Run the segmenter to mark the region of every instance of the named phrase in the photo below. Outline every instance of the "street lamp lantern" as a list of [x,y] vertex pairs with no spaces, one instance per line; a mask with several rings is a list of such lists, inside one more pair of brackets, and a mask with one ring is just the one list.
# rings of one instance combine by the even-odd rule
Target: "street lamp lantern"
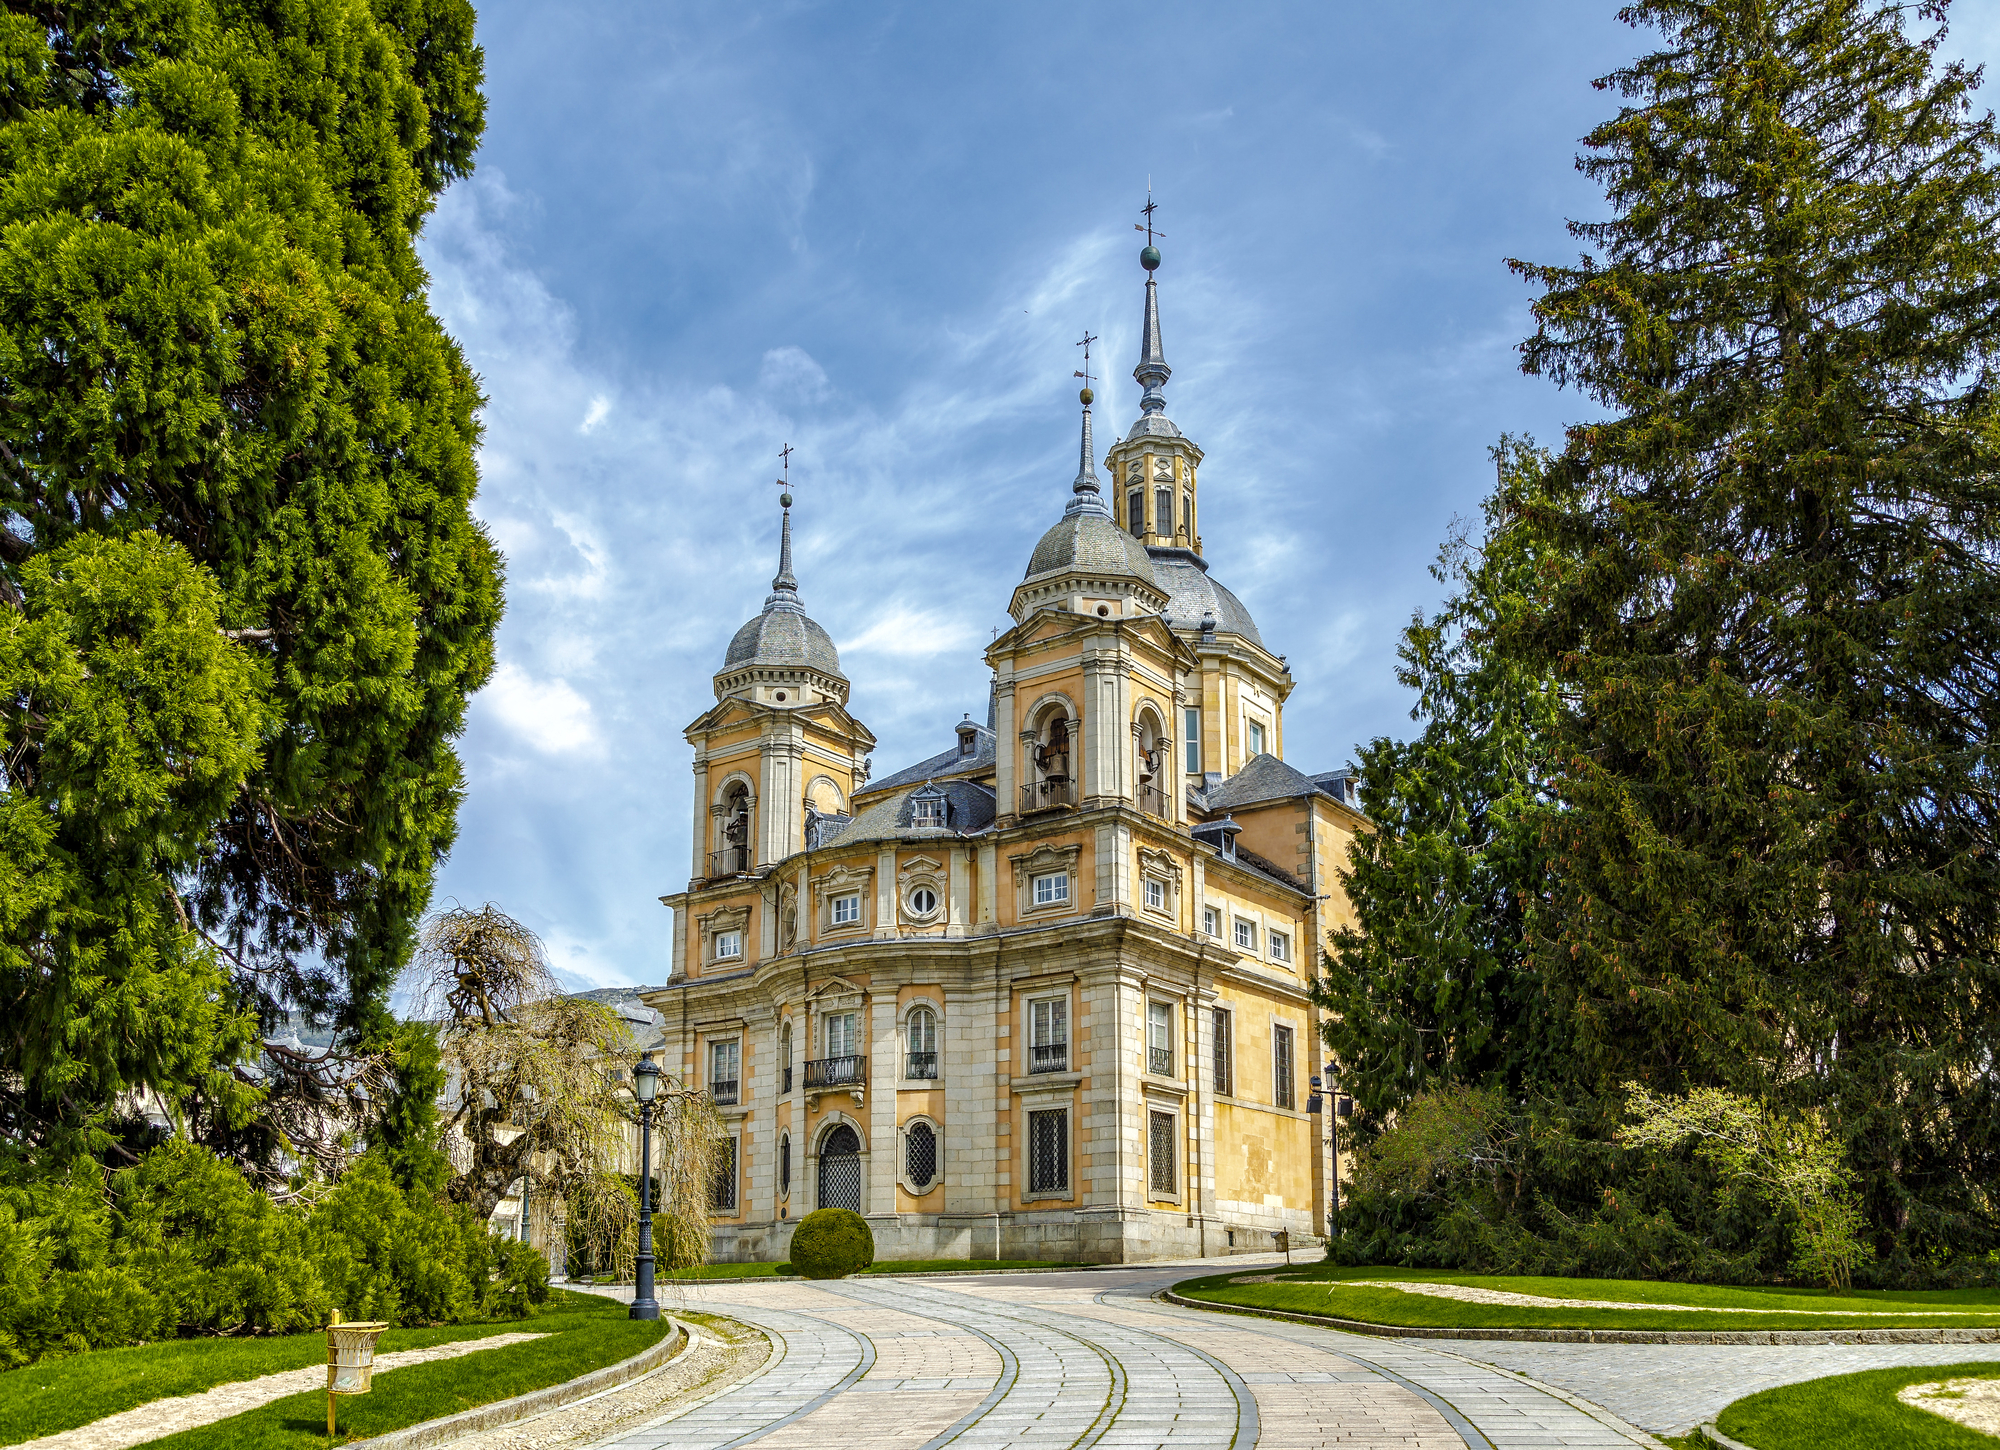
[[628,1317],[638,1320],[659,1320],[660,1308],[655,1295],[655,1262],[653,1253],[650,1154],[650,1132],[651,1106],[658,1093],[661,1073],[649,1053],[635,1064],[633,1075],[634,1093],[640,1105],[641,1151],[639,1238],[635,1264],[635,1295]]

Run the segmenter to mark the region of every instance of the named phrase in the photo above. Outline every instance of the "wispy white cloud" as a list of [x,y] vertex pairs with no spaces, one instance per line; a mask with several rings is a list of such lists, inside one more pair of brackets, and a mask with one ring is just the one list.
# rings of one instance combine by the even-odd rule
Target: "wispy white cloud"
[[590,703],[562,677],[536,679],[516,663],[502,662],[478,701],[517,739],[545,755],[596,754],[602,745]]
[[578,427],[579,432],[587,435],[595,430],[611,413],[611,402],[605,395],[599,394],[591,399],[587,410]]

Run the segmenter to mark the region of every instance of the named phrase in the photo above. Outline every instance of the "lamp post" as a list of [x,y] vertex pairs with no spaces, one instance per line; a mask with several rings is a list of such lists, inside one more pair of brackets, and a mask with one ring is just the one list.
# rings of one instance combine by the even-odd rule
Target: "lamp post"
[[638,1320],[657,1320],[661,1314],[655,1294],[655,1264],[652,1240],[650,1180],[650,1120],[652,1105],[659,1088],[660,1071],[648,1053],[642,1056],[635,1066],[633,1075],[634,1091],[640,1106],[641,1156],[640,1215],[638,1249],[635,1261],[635,1295],[628,1317]]

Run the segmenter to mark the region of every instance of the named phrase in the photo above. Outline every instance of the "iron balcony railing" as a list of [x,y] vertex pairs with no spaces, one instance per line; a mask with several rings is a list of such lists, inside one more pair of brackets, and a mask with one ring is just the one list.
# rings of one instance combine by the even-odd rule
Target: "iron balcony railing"
[[1076,786],[1072,778],[1058,777],[1038,783],[1024,784],[1021,788],[1021,813],[1025,814],[1063,806],[1074,806],[1076,802]]
[[710,853],[708,857],[708,876],[712,878],[739,874],[747,871],[751,865],[749,849],[742,847],[732,847]]
[[1149,1051],[1148,1071],[1154,1075],[1169,1077],[1173,1076],[1173,1055],[1170,1048],[1151,1047]]
[[909,1079],[935,1080],[938,1075],[938,1054],[934,1051],[912,1051],[907,1054],[905,1077]]
[[1167,802],[1165,794],[1157,785],[1149,782],[1140,782],[1137,787],[1136,794],[1138,808],[1144,813],[1162,818],[1167,817]]
[[739,1080],[712,1080],[710,1086],[711,1100],[720,1105],[731,1105],[739,1103]]
[[809,1089],[834,1087],[862,1083],[865,1079],[865,1058],[859,1054],[806,1061],[804,1069],[804,1086]]
[[793,1069],[789,1065],[780,1070],[780,1095],[788,1094],[792,1091],[793,1079]]
[[1029,1067],[1030,1073],[1066,1071],[1067,1067],[1067,1044],[1055,1044],[1031,1046]]

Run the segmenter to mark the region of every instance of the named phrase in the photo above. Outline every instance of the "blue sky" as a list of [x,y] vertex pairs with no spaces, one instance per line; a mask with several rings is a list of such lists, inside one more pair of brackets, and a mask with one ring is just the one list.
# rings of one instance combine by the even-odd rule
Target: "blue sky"
[[[1059,515],[1075,466],[1077,337],[1101,335],[1100,442],[1134,418],[1142,280],[1133,225],[1151,177],[1165,239],[1160,283],[1170,416],[1203,447],[1203,535],[1213,574],[1242,596],[1299,683],[1286,711],[1287,758],[1309,770],[1346,764],[1358,741],[1411,728],[1393,669],[1397,631],[1439,592],[1426,570],[1454,514],[1475,515],[1503,431],[1553,441],[1588,405],[1517,372],[1530,295],[1503,262],[1574,255],[1564,218],[1598,216],[1602,201],[1572,167],[1578,138],[1615,105],[1589,83],[1646,44],[1606,3],[833,5],[486,2],[479,24],[488,59],[489,130],[475,176],[446,194],[423,241],[437,309],[463,344],[488,394],[479,509],[510,560],[498,676],[471,706],[460,839],[438,882],[438,902],[497,903],[542,934],[559,969],[580,986],[664,980],[670,916],[657,900],[688,881],[691,771],[681,728],[705,708],[728,636],[760,607],[776,562],[778,449],[793,444],[800,593],[840,647],[854,712],[878,734],[878,776],[945,747],[961,713],[985,709],[981,654],[1037,537]],[[1978,55],[1996,31],[1992,6],[1961,6],[1950,49]]]

